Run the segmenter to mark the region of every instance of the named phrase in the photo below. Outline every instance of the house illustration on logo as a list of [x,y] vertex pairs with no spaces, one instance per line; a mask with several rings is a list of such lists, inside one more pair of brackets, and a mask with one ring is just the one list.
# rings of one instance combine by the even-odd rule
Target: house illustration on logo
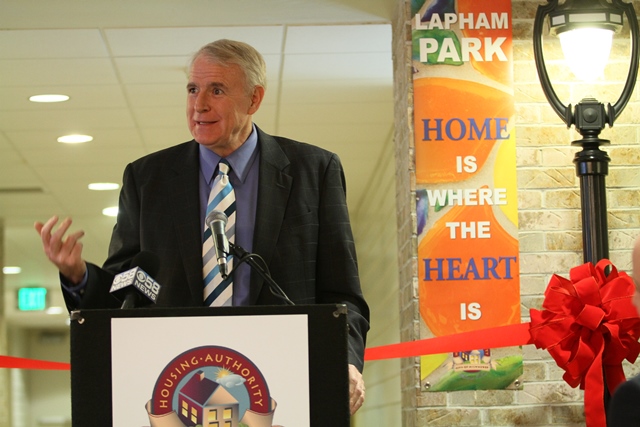
[[178,414],[181,420],[189,427],[200,425],[203,427],[238,427],[239,405],[238,401],[222,386],[216,382],[206,378],[203,371],[198,371],[192,377],[179,391],[178,400],[179,409]]

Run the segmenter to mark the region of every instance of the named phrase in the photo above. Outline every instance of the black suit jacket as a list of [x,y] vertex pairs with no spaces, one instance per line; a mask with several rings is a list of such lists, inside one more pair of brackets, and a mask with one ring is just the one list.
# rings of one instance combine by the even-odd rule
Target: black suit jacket
[[[267,134],[258,129],[258,144],[260,151],[259,184],[253,251],[264,258],[275,281],[295,304],[342,303],[348,305],[349,341],[349,361],[362,371],[366,332],[369,327],[369,310],[360,288],[354,243],[347,210],[344,174],[338,156],[314,146]],[[88,283],[79,306],[70,298],[66,297],[69,308],[116,308],[121,304],[108,293],[114,275],[130,268],[131,259],[143,249],[159,255],[161,267],[155,278],[163,287],[155,305],[159,307],[203,306],[202,245],[198,181],[199,169],[198,143],[191,141],[146,156],[128,165],[125,170],[119,204],[119,212],[109,248],[109,256],[102,268],[89,264]],[[270,292],[260,275],[252,271],[250,289],[250,304],[261,305],[281,304]]]
[[607,427],[627,427],[640,426],[640,376],[636,376],[621,384],[616,390],[611,399],[607,412]]

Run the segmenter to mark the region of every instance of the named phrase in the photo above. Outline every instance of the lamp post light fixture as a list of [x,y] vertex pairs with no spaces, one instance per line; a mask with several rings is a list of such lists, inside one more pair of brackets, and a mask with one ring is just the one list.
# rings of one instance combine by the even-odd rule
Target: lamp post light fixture
[[[538,6],[534,23],[533,39],[535,63],[543,91],[552,108],[569,128],[573,125],[582,138],[571,143],[583,149],[575,154],[576,175],[580,178],[583,249],[584,262],[595,262],[609,257],[605,177],[608,173],[609,155],[599,147],[610,142],[599,137],[606,124],[611,128],[631,98],[638,72],[638,23],[633,5],[619,0],[567,0],[559,6],[558,0],[548,0],[548,4]],[[575,75],[587,80],[593,80],[602,74],[608,58],[614,32],[619,32],[623,25],[623,18],[625,14],[630,28],[631,50],[628,74],[622,93],[615,103],[606,105],[593,98],[584,98],[574,107],[570,104],[564,105],[553,89],[546,69],[542,46],[543,26],[548,15],[549,34],[559,36],[566,59],[576,58],[579,64],[575,65]],[[570,42],[582,43],[583,48],[568,46]],[[595,52],[599,48],[603,49],[601,53]]]

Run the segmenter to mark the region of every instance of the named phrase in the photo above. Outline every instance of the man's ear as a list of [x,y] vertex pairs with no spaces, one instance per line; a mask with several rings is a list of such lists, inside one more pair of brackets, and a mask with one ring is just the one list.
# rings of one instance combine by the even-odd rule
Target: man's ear
[[265,87],[258,85],[254,87],[253,92],[251,96],[251,103],[249,109],[248,114],[254,114],[259,108],[264,97],[265,91]]

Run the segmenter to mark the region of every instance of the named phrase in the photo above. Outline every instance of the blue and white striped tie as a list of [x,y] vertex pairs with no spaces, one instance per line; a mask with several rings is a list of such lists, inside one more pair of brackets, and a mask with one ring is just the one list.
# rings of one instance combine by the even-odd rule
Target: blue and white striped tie
[[[205,223],[204,232],[203,256],[204,306],[232,306],[232,274],[223,279],[220,273],[215,251],[211,229]],[[226,229],[226,234],[229,241],[233,242],[235,233],[236,213],[236,203],[234,190],[229,180],[229,164],[225,159],[221,159],[218,166],[219,172],[214,181],[210,194],[205,217],[212,211],[219,211],[225,213],[228,218]],[[233,268],[233,258],[230,254],[227,258],[228,272]]]

